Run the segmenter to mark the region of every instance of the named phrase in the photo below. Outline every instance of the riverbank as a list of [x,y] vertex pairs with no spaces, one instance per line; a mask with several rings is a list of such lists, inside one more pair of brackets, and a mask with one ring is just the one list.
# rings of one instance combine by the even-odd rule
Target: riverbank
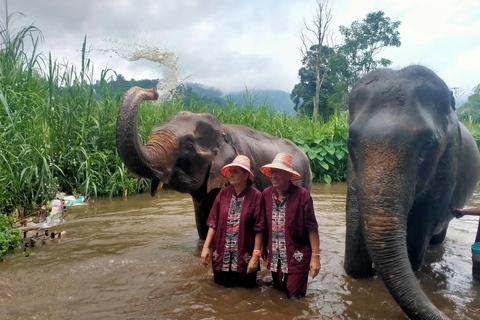
[[[117,153],[115,142],[116,120],[122,97],[122,92],[113,92],[106,81],[115,74],[113,70],[103,70],[100,80],[93,79],[94,63],[88,58],[87,41],[83,43],[81,52],[82,60],[80,68],[38,53],[36,40],[41,32],[32,25],[21,29],[3,44],[0,53],[0,123],[4,129],[0,131],[0,208],[4,214],[10,214],[13,220],[20,220],[47,203],[58,192],[96,196],[124,196],[149,190],[149,181],[143,180],[137,181],[125,168]],[[227,106],[209,105],[203,101],[189,100],[187,105],[181,93],[159,102],[144,102],[140,109],[138,119],[139,132],[142,140],[146,140],[152,128],[166,122],[169,117],[182,110],[213,113],[221,122],[245,125],[272,135],[289,139],[298,145],[309,157],[314,181],[328,183],[346,181],[348,116],[345,110],[338,109],[332,117],[314,122],[306,116],[287,114],[275,111],[274,107],[266,103],[257,109],[253,107],[253,96],[246,91],[244,105],[236,105],[230,101]],[[480,126],[471,122],[466,125],[473,131],[478,144],[480,137]],[[28,47],[33,47],[28,53],[22,50]]]

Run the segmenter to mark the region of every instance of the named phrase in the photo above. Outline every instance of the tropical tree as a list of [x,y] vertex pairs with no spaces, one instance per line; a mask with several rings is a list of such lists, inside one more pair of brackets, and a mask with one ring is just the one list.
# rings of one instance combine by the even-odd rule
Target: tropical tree
[[367,14],[366,18],[361,21],[355,21],[348,27],[340,26],[339,30],[344,38],[344,44],[340,47],[339,52],[347,59],[349,66],[349,70],[352,75],[351,83],[355,82],[361,76],[375,69],[379,66],[386,67],[392,64],[392,60],[375,57],[387,47],[392,46],[398,47],[401,45],[400,36],[398,29],[401,23],[400,21],[392,22],[390,18],[385,16],[384,12],[378,11]]
[[[319,46],[313,45],[302,60],[302,65],[298,73],[300,82],[294,86],[291,94],[291,98],[294,103],[294,109],[299,113],[311,116],[315,119],[315,111],[323,117],[327,117],[333,113],[333,109],[328,106],[328,97],[334,93],[334,84],[331,77],[328,77],[329,71],[329,61],[334,55],[334,49],[326,46],[322,47],[322,59],[323,63],[318,64],[317,56],[319,51]],[[318,74],[322,74],[321,87],[318,86]]]
[[381,65],[385,67],[393,63],[389,60],[384,58],[376,58],[379,53],[388,46],[401,46],[398,28],[401,22],[392,22],[382,11],[368,13],[366,17],[362,22],[354,21],[349,28],[341,26],[340,31],[344,38],[344,42],[342,46],[330,47],[323,45],[311,45],[303,55],[302,66],[299,70],[300,81],[292,90],[291,97],[297,111],[309,115],[315,115],[316,109],[315,103],[317,102],[317,109],[319,114],[326,117],[334,113],[334,110],[341,110],[346,108],[348,91],[358,78]]
[[[320,91],[328,73],[328,65],[327,54],[324,53],[324,48],[329,49],[326,45],[331,35],[330,26],[332,15],[328,0],[316,0],[317,5],[316,12],[310,24],[304,19],[303,21],[304,27],[300,36],[302,44],[300,49],[303,59],[303,65],[308,64],[311,69],[309,73],[313,70],[314,80],[313,110],[312,114],[314,122],[316,122],[319,111],[320,99]],[[301,78],[303,76],[299,74]]]

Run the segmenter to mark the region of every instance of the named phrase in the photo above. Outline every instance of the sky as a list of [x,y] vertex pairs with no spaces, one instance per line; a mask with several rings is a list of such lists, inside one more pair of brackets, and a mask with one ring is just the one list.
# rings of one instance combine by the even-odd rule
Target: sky
[[[19,28],[33,23],[45,36],[40,48],[45,55],[50,52],[57,60],[79,65],[83,40],[86,35],[89,49],[89,57],[94,64],[96,77],[104,68],[109,68],[121,74],[127,79],[153,79],[165,77],[173,65],[180,81],[199,83],[219,89],[225,93],[248,90],[281,90],[290,92],[298,81],[298,71],[301,66],[300,35],[304,18],[308,22],[312,19],[316,6],[315,0],[264,0],[260,1],[204,0],[83,0],[0,0],[3,12],[7,1],[9,13],[21,12],[24,16],[16,15],[15,26]],[[402,21],[399,29],[402,47],[386,48],[378,57],[387,58],[393,61],[392,68],[400,68],[413,64],[421,64],[432,69],[452,88],[459,88],[460,96],[468,96],[475,85],[480,84],[480,1],[476,0],[378,0],[330,0],[333,17],[331,27],[337,44],[341,44],[341,37],[337,30],[340,25],[349,26],[354,21],[364,19],[367,13],[381,10],[393,21]],[[132,61],[132,53],[139,50],[155,51],[157,56],[167,57],[170,69],[162,68],[159,64],[143,59]]]

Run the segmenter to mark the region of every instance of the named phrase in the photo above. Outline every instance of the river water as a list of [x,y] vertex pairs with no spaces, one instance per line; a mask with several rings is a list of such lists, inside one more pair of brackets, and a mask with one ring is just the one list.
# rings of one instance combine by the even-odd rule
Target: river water
[[[29,258],[20,253],[9,255],[0,265],[0,319],[245,319],[249,318],[276,319],[406,319],[379,279],[355,280],[347,276],[342,268],[344,248],[346,183],[332,185],[318,184],[313,186],[312,195],[320,228],[322,268],[318,277],[309,281],[307,297],[292,302],[271,286],[271,279],[262,262],[263,270],[259,273],[260,285],[252,289],[218,287],[213,281],[211,269],[200,264],[200,254],[203,243],[198,238],[195,226],[191,197],[165,189],[152,199],[148,194],[133,196],[126,200],[122,198],[95,198],[88,206],[70,207],[66,216],[67,222],[53,230],[64,230],[67,234],[60,239],[49,240],[43,245],[38,242]],[[420,284],[434,304],[451,319],[478,319],[480,312],[480,283],[472,279],[470,246],[475,237],[479,217],[465,217],[452,221],[444,244],[429,249],[422,269],[417,275]],[[480,206],[480,189],[470,201],[470,206]]]

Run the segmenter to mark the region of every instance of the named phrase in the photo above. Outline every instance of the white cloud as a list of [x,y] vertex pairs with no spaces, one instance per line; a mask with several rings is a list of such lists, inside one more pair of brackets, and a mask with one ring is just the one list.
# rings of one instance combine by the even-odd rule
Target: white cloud
[[[47,0],[8,0],[9,10],[22,12],[27,17],[17,20],[17,26],[33,22],[45,35],[44,52],[51,51],[55,57],[79,64],[81,44],[85,35],[93,49],[90,54],[98,72],[105,67],[109,67],[129,78],[157,78],[162,76],[161,67],[141,61],[131,62],[123,60],[111,52],[101,52],[96,49],[108,49],[116,40],[131,49],[136,44],[147,44],[163,50],[174,52],[178,57],[178,66],[181,77],[191,76],[188,81],[198,82],[219,88],[224,91],[244,90],[245,85],[249,88],[291,90],[298,81],[297,74],[301,64],[299,36],[303,18],[311,20],[315,7],[315,0],[267,0],[254,2],[227,0],[146,0],[142,1],[72,0],[67,1]],[[382,53],[382,57],[392,59],[396,68],[418,63],[431,67],[451,86],[462,86],[467,91],[480,82],[478,78],[478,44],[480,40],[480,2],[476,0],[448,1],[420,0],[332,0],[333,19],[332,28],[337,31],[339,25],[349,25],[355,20],[362,20],[368,12],[381,10],[394,21],[402,21],[400,32],[402,43],[401,48],[389,48]]]

